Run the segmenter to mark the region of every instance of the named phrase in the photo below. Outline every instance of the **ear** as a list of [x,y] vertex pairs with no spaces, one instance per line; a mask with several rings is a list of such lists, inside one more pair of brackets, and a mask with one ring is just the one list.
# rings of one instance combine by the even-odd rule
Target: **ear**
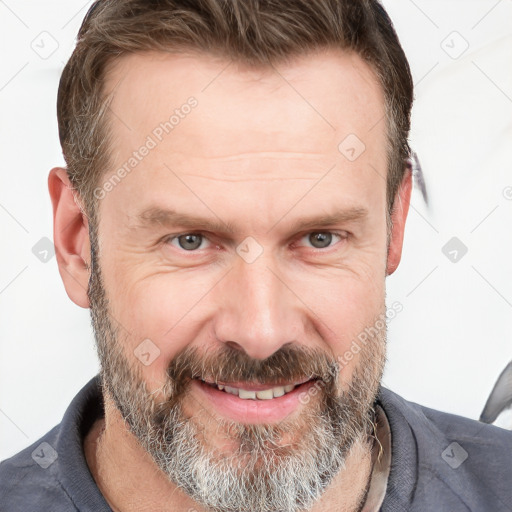
[[387,275],[392,274],[397,268],[400,262],[403,244],[404,233],[406,220],[409,209],[412,185],[412,172],[407,169],[395,197],[391,218],[391,230],[389,242],[387,261]]
[[72,186],[67,175],[66,169],[57,167],[50,171],[48,179],[48,185],[53,207],[54,233],[54,243],[59,271],[69,298],[78,305],[84,308],[89,308],[89,302],[87,294],[89,277],[90,259],[90,249],[88,220],[78,203]]

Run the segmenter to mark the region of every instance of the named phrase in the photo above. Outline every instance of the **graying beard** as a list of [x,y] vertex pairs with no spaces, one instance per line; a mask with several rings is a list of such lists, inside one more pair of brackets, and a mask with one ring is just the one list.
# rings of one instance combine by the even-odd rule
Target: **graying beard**
[[[336,428],[340,423],[349,424],[346,412],[331,404],[330,414],[320,413],[316,418],[308,417],[303,419],[301,426],[312,425],[302,439],[300,446],[289,450],[285,456],[276,455],[273,448],[282,449],[279,442],[283,429],[266,426],[249,426],[223,421],[217,427],[222,431],[230,432],[233,438],[239,440],[239,449],[228,457],[211,450],[202,442],[201,433],[208,425],[199,426],[184,417],[179,402],[170,409],[160,429],[155,424],[155,405],[142,382],[138,387],[116,386],[110,370],[122,368],[126,363],[121,355],[114,356],[111,352],[105,363],[106,373],[104,377],[109,392],[137,439],[171,481],[184,490],[194,501],[215,512],[297,512],[309,509],[321,496],[337,473],[345,467],[346,456],[356,441],[364,442],[369,432],[370,419],[364,418],[364,423],[340,433]],[[120,379],[119,384],[133,381],[133,375],[130,380]],[[251,446],[254,450],[250,453],[246,446]],[[127,365],[124,371],[129,372]]]
[[[362,376],[355,371],[353,384],[344,395],[348,402],[332,401],[319,408],[316,418],[312,412],[300,422],[307,429],[298,447],[288,448],[285,455],[279,455],[284,450],[277,444],[286,428],[221,422],[218,427],[234,434],[239,443],[239,449],[228,458],[212,449],[208,450],[200,438],[205,427],[185,418],[179,401],[167,410],[165,418],[161,418],[153,394],[148,392],[139,367],[131,368],[118,343],[118,330],[113,328],[108,317],[108,304],[97,265],[93,260],[89,294],[91,305],[91,314],[100,362],[103,392],[111,397],[143,448],[152,456],[159,468],[194,500],[214,512],[296,512],[309,509],[319,498],[337,473],[344,468],[347,455],[356,442],[365,442],[372,429],[371,405],[375,397],[382,372],[378,356],[372,353],[372,347],[365,347],[373,357],[373,361],[361,361]],[[168,378],[163,388],[156,391],[168,398],[173,397],[176,391]],[[354,419],[354,410],[360,415]]]

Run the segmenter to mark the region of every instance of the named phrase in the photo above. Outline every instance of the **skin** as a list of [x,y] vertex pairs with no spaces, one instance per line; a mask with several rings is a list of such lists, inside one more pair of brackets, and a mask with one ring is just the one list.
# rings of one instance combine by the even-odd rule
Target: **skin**
[[[114,93],[111,120],[114,164],[105,180],[139,148],[155,128],[193,95],[199,104],[116,186],[99,201],[99,258],[113,318],[123,327],[126,357],[139,364],[132,351],[147,337],[159,347],[160,356],[142,371],[149,390],[157,390],[173,357],[189,345],[213,351],[226,342],[257,359],[265,359],[289,343],[322,350],[334,357],[341,356],[358,336],[384,310],[385,276],[393,273],[399,264],[412,181],[408,173],[399,188],[388,247],[386,221],[386,133],[383,92],[370,68],[356,55],[330,50],[305,56],[271,70],[251,70],[206,55],[137,54],[120,58],[107,74],[106,91]],[[85,453],[94,478],[113,510],[203,510],[167,480],[129,431],[108,395],[104,420],[97,422],[85,440]],[[53,168],[48,179],[54,210],[54,240],[60,273],[70,299],[86,309],[90,256],[88,222],[71,190],[65,169]],[[345,465],[313,511],[352,511],[366,486],[371,468],[371,453],[355,445]],[[137,214],[151,207],[168,208],[233,225],[234,233],[208,232],[199,250],[186,252],[172,236],[205,231],[199,223],[194,229],[160,223],[143,227]],[[351,209],[359,209],[365,215],[326,226],[299,227],[296,220]],[[199,418],[223,416],[196,388],[185,400],[184,411]],[[352,163],[340,153],[337,146],[351,133],[362,139],[367,149]],[[246,237],[253,237],[264,252],[249,264],[235,252]],[[340,233],[326,249],[315,249],[307,235],[326,231]],[[340,374],[341,384],[348,384],[359,360],[357,353]],[[224,443],[212,427],[208,434],[213,443]],[[301,415],[302,403],[293,414]]]

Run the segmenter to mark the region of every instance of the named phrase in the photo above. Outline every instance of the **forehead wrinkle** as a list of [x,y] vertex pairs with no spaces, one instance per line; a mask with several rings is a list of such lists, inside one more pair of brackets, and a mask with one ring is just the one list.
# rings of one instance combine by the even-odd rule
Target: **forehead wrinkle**
[[[296,152],[281,150],[277,150],[275,151],[264,151],[242,152],[238,152],[235,154],[209,156],[205,155],[204,158],[208,158],[210,160],[220,160],[231,161],[245,158],[249,158],[278,159],[280,160],[284,158],[288,160],[303,160],[304,158],[311,159],[318,159],[318,157],[325,157],[327,154],[318,152]],[[175,154],[181,154],[176,152],[175,152]],[[200,156],[195,158],[201,158]],[[186,154],[180,153],[184,155]]]
[[[302,155],[289,158],[270,156],[263,156],[261,166],[258,165],[259,153],[248,153],[210,157],[206,156],[189,156],[184,153],[178,155],[174,152],[173,157],[178,156],[176,163],[170,165],[178,175],[220,181],[294,181],[298,180],[311,181],[317,180],[323,176],[327,169],[338,167],[338,163],[327,155],[319,153],[288,153],[292,155]],[[275,166],[269,165],[271,160],[275,161]],[[240,165],[236,166],[230,165],[239,161]],[[221,167],[223,163],[230,164]],[[251,160],[252,155],[257,157]],[[287,154],[287,151],[280,154]]]
[[217,175],[210,176],[198,174],[192,173],[182,173],[183,176],[192,177],[203,179],[216,181],[231,182],[275,182],[279,181],[283,182],[288,181],[296,181],[300,180],[313,182],[318,180],[319,178],[316,174],[315,177],[301,177],[297,176],[283,177],[244,176],[224,175],[221,176]]

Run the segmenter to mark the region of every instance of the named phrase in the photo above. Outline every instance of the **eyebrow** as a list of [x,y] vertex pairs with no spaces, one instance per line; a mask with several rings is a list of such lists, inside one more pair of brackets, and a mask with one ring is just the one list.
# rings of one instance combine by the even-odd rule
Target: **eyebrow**
[[[178,227],[192,230],[193,231],[207,231],[233,235],[237,232],[237,228],[235,224],[231,222],[225,222],[218,218],[208,218],[190,214],[181,213],[171,209],[166,209],[158,207],[151,207],[142,211],[135,216],[136,222],[135,228],[148,229],[158,227],[163,227],[174,228]],[[299,231],[317,228],[323,228],[350,222],[359,222],[368,216],[368,209],[361,207],[351,207],[346,209],[318,215],[314,216],[305,216],[297,218],[291,223],[294,230]],[[272,226],[269,231],[273,230],[277,225],[286,220],[286,214]]]

